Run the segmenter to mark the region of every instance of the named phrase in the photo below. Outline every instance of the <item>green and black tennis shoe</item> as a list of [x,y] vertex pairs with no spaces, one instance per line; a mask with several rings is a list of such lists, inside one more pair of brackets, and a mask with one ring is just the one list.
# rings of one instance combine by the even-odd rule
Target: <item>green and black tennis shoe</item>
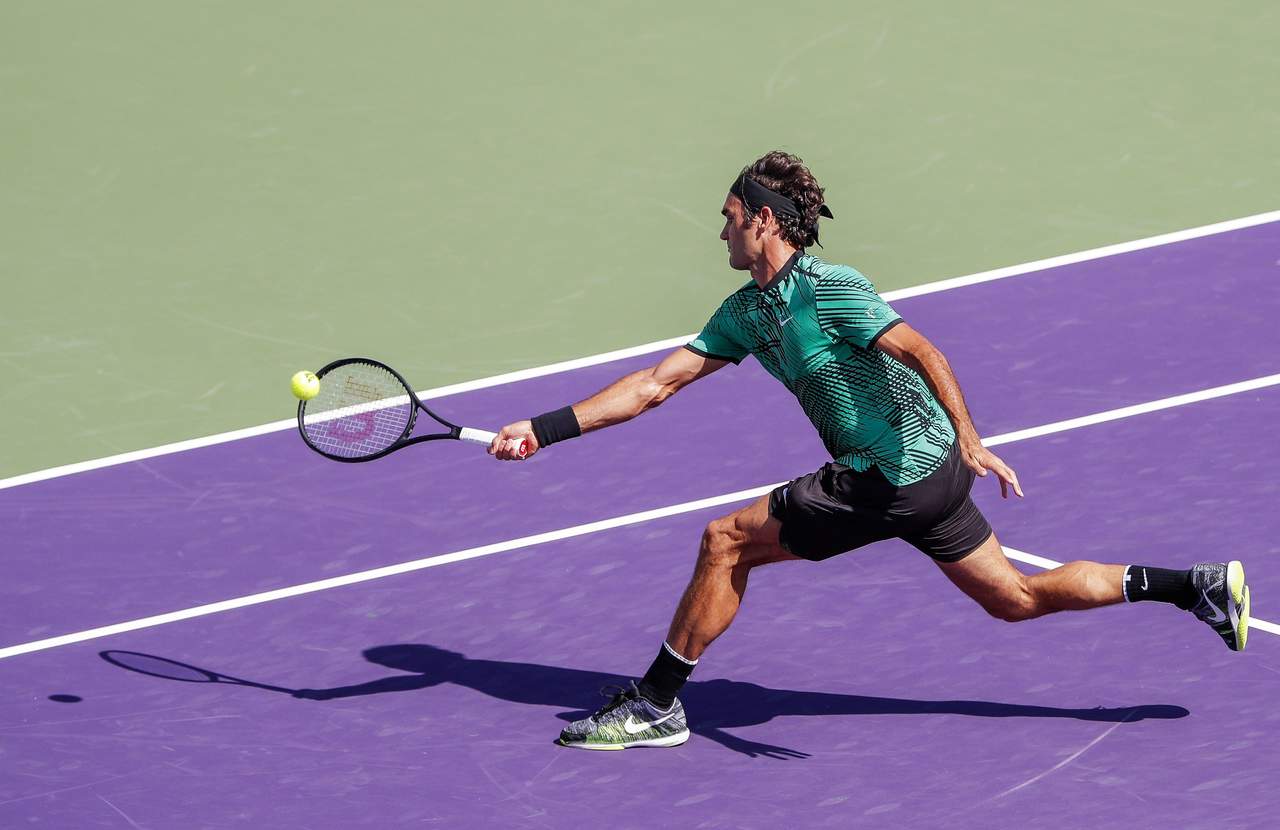
[[572,723],[562,731],[557,742],[562,746],[595,750],[617,750],[640,746],[673,747],[687,742],[690,734],[683,708],[679,700],[675,700],[670,708],[665,710],[659,708],[639,694],[633,680],[626,688],[606,687],[601,694],[612,695],[609,703],[589,717]]
[[1189,610],[1216,631],[1232,651],[1242,651],[1246,648],[1250,611],[1249,588],[1246,583],[1243,566],[1240,561],[1234,560],[1228,563],[1207,563],[1195,565],[1191,571],[1192,586],[1197,595],[1196,604]]

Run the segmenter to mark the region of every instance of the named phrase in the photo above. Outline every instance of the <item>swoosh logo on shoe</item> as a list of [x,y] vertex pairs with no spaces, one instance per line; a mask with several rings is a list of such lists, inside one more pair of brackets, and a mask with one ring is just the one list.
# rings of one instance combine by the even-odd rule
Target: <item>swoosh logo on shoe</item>
[[1227,619],[1226,615],[1211,601],[1206,592],[1202,590],[1202,596],[1204,600],[1214,612],[1214,616],[1207,621],[1211,624],[1219,624]]
[[633,735],[637,734],[660,724],[673,717],[676,714],[673,712],[665,716],[650,722],[636,722],[633,715],[629,715],[623,725],[624,729],[628,734]]

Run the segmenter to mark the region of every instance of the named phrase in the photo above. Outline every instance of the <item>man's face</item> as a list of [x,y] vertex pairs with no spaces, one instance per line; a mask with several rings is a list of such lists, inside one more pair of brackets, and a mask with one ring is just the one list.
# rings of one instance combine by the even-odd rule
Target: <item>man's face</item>
[[743,203],[737,196],[730,194],[726,197],[721,213],[726,220],[719,238],[727,243],[729,255],[729,266],[736,270],[747,270],[763,253],[763,237],[758,233],[759,219],[751,220],[746,219]]

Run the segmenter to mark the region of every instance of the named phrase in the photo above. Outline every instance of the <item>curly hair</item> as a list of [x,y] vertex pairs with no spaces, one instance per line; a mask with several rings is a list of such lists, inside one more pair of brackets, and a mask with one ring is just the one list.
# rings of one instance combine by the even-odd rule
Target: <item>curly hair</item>
[[[796,248],[806,248],[817,241],[818,219],[824,203],[824,190],[799,157],[776,149],[767,153],[742,170],[760,184],[792,200],[800,212],[800,217],[775,214],[784,240]],[[754,218],[757,211],[744,204],[747,219]]]

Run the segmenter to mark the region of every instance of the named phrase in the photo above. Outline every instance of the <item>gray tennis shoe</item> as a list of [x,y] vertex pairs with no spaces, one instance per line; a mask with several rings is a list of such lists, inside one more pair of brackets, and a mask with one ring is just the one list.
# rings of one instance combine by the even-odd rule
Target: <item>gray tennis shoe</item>
[[671,747],[682,744],[688,740],[690,734],[682,704],[676,699],[670,709],[662,710],[639,694],[633,680],[626,688],[608,687],[601,692],[612,696],[609,703],[589,717],[572,723],[562,731],[557,742],[562,746],[595,750],[618,750],[639,746]]
[[1216,631],[1232,651],[1243,651],[1246,645],[1250,611],[1249,588],[1245,581],[1243,564],[1239,561],[1234,560],[1228,563],[1205,563],[1195,565],[1191,571],[1192,586],[1198,595],[1196,604],[1189,610]]

